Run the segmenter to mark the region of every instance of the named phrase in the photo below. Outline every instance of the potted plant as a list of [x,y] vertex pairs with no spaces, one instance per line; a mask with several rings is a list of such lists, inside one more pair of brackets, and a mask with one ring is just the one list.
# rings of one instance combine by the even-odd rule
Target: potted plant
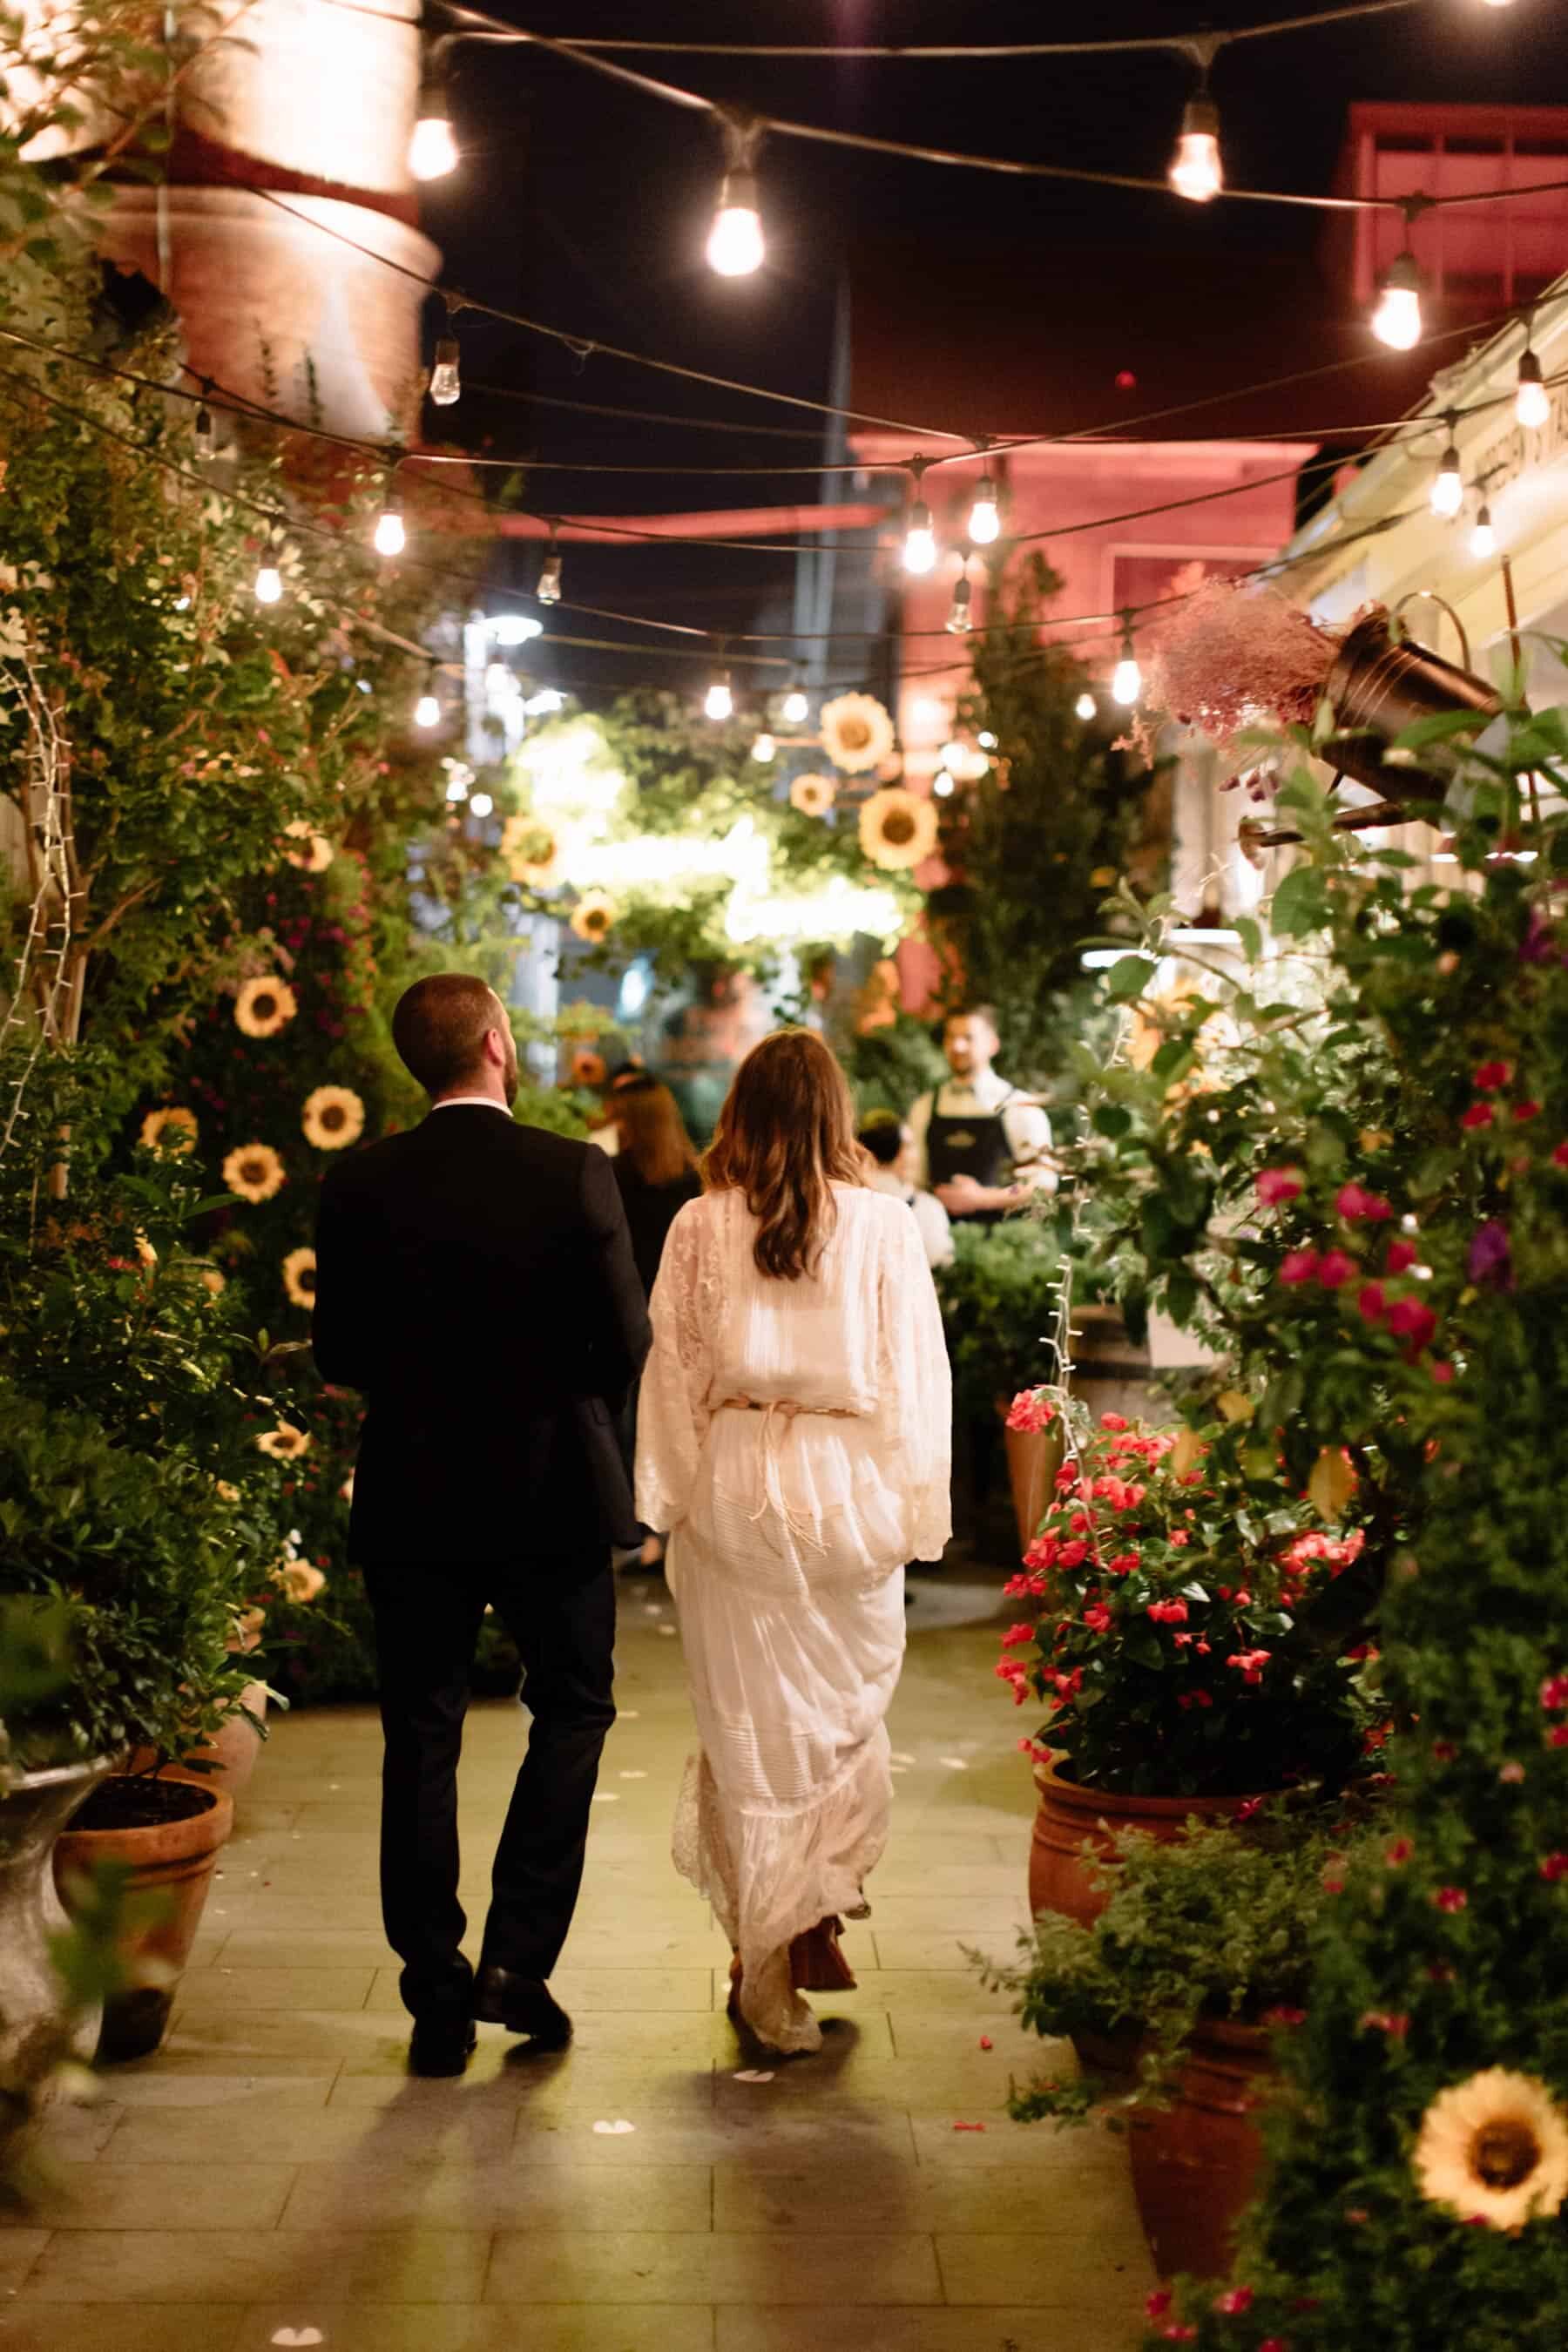
[[1243,1485],[1227,1473],[1223,1434],[1150,1431],[1111,1413],[1078,1443],[1008,1596],[1029,1606],[1005,1634],[997,1670],[1022,1706],[1033,1693],[1049,1711],[1040,1739],[1020,1743],[1035,1756],[1040,1801],[1031,1852],[1031,1907],[1090,1919],[1104,1897],[1085,1866],[1084,1849],[1127,1827],[1180,1838],[1194,1817],[1225,1819],[1286,1787],[1342,1784],[1357,1763],[1367,1710],[1360,1685],[1365,1657],[1343,1655],[1331,1619],[1327,1633],[1318,1625],[1318,1599],[1359,1556],[1359,1534],[1324,1529],[1310,1499],[1293,1497],[1277,1476]]
[[[955,1412],[960,1423],[1007,1424],[1012,1401],[1031,1382],[1041,1360],[1043,1345],[1056,1320],[1061,1251],[1055,1223],[1022,1214],[989,1227],[955,1223],[953,1260],[935,1272],[952,1364]],[[1028,1459],[1058,1451],[1060,1436],[1042,1419],[1035,1431],[1019,1430],[1026,1442],[1016,1469],[1016,1445],[1009,1440],[1008,1452],[1020,1546],[1026,1541],[1035,1523],[1025,1517],[1035,1465]]]

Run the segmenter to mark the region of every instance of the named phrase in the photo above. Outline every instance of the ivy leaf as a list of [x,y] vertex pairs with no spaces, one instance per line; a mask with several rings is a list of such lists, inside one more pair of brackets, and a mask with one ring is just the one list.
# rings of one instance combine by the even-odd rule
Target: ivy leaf
[[1152,969],[1152,960],[1141,954],[1133,953],[1121,957],[1109,971],[1105,984],[1108,996],[1114,1003],[1131,1002],[1141,994],[1147,983]]

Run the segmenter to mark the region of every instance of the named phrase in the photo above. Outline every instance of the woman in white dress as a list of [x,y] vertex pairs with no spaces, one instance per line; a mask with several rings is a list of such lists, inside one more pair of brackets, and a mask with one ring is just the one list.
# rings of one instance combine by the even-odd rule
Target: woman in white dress
[[703,1166],[705,1196],[682,1209],[671,1228],[652,1300],[653,1349],[643,1375],[637,1450],[637,1510],[645,1524],[671,1533],[667,1571],[678,1609],[700,1750],[689,1763],[675,1824],[675,1864],[710,1902],[736,1952],[732,2004],[760,2040],[780,2053],[816,2050],[822,2035],[798,1986],[854,1985],[837,1944],[838,1916],[862,1907],[862,1884],[885,1846],[892,1793],[886,1715],[900,1672],[905,1633],[901,1564],[940,1556],[950,1534],[950,1380],[938,1307],[918,1227],[906,1203],[864,1186],[848,1090],[833,1055],[812,1032],[785,1029],[761,1042],[739,1069]]

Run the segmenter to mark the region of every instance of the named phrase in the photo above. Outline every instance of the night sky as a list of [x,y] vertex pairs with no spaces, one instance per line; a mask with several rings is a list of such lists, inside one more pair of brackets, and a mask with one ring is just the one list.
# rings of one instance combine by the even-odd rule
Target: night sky
[[[1208,261],[1220,293],[1317,247],[1323,218],[1309,210],[1220,202],[1201,209],[1168,196],[1005,179],[771,140],[758,161],[770,258],[755,278],[721,281],[701,258],[722,155],[713,124],[537,51],[470,46],[458,49],[451,110],[465,159],[458,176],[425,190],[425,225],[445,251],[447,280],[571,331],[784,391],[826,396],[836,295],[844,274],[893,240],[904,256],[930,257],[932,341],[944,338],[941,285],[997,244],[1020,257],[1011,302],[1005,283],[973,354],[978,382],[1005,350],[1013,308],[1031,302],[1030,262],[1082,253],[1102,310],[1137,311],[1142,279],[1163,252]],[[734,103],[887,137],[1163,176],[1193,69],[1175,53],[982,63],[765,61],[619,54],[621,61]],[[1568,10],[1557,0],[1423,0],[1400,13],[1226,48],[1214,73],[1230,181],[1315,193],[1329,188],[1349,102],[1361,98],[1568,103]],[[808,465],[822,448],[814,420],[740,395],[691,386],[469,317],[462,324],[465,398],[439,428],[471,446],[523,457],[723,467]],[[556,0],[517,19],[563,37],[613,33],[713,39],[983,41],[1191,31],[1205,19],[1182,5],[1121,0],[1076,11],[1030,1],[795,0],[751,10],[679,0]],[[784,626],[795,559],[785,551],[569,549],[567,598],[721,629]],[[816,499],[813,477],[545,474],[530,474],[523,502],[541,510],[621,514]],[[567,688],[697,681],[676,665],[562,652],[538,674]],[[545,399],[621,405],[772,428],[725,435],[583,415]],[[1258,347],[1241,300],[1235,314],[1237,383],[1300,364],[1312,351]],[[496,579],[531,586],[537,552],[516,545],[498,551]],[[1226,0],[1207,19],[1216,29],[1292,10]],[[908,406],[917,415],[922,354],[908,352]],[[1058,321],[1065,342],[1075,331],[1069,303]]]

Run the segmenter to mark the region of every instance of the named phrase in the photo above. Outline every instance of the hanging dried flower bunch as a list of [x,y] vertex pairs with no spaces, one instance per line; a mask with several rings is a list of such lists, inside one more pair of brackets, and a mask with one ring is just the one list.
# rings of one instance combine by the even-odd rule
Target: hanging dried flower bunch
[[1223,755],[1245,727],[1260,724],[1310,724],[1338,649],[1338,639],[1275,591],[1248,582],[1209,580],[1171,610],[1149,633],[1152,653],[1147,701],[1174,719],[1205,731]]

